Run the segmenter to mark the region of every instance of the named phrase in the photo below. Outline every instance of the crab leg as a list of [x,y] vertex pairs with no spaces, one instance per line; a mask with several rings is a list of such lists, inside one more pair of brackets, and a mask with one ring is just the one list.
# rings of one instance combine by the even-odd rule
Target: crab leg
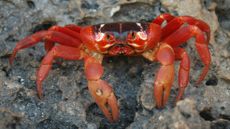
[[195,37],[196,41],[195,45],[202,62],[203,62],[205,66],[197,82],[198,85],[202,80],[203,80],[206,75],[208,71],[210,66],[211,58],[208,46],[208,41],[206,38],[204,33],[197,27],[192,25],[188,25],[188,26],[183,27],[179,29],[166,38],[163,42],[165,42],[172,46],[173,47],[177,47],[181,44],[185,43],[186,41],[192,37]]
[[165,14],[162,14],[155,18],[152,22],[153,23],[155,23],[159,25],[163,25],[161,24],[166,20],[168,22],[169,22],[176,17],[168,13],[163,13]]
[[69,47],[70,46],[57,45],[52,48],[43,59],[41,63],[40,67],[37,72],[37,80],[36,80],[38,95],[40,99],[42,96],[42,83],[43,81],[47,76],[52,66],[52,63],[55,58],[62,58],[68,60],[78,60],[82,59],[83,56],[79,48]]
[[14,49],[12,54],[10,58],[11,65],[18,51],[24,48],[27,48],[32,46],[38,43],[39,41],[46,40],[54,42],[57,42],[63,45],[74,47],[79,47],[81,43],[81,41],[79,39],[73,38],[70,36],[60,32],[54,31],[40,31],[25,38],[18,42],[15,48]]
[[180,17],[176,17],[169,22],[168,22],[166,26],[162,28],[162,39],[164,39],[171,35],[176,30],[178,30],[183,24],[187,23],[187,24],[196,26],[201,30],[205,32],[207,36],[207,41],[209,41],[210,37],[210,27],[204,22],[200,20],[194,18],[190,16],[178,16]]
[[[79,31],[75,32],[75,31],[71,29],[74,27],[70,27],[73,25],[69,26],[62,27],[60,26],[55,26],[51,27],[48,31],[53,31],[60,32],[72,37],[73,38],[75,38],[77,40],[81,39],[80,38],[79,32],[80,30]],[[47,39],[44,45],[45,45],[45,50],[48,52],[54,45],[56,43]],[[78,28],[80,29],[80,27]]]
[[102,111],[106,117],[110,122],[114,122],[118,120],[119,116],[119,110],[116,98],[114,94],[111,86],[107,82],[100,79],[103,73],[103,68],[101,64],[102,60],[102,57],[97,58],[93,57],[85,57],[85,71],[86,77],[88,81],[88,86],[90,93],[99,107]]
[[190,64],[190,60],[188,55],[186,51],[182,48],[181,48],[177,47],[179,48],[174,48],[175,56],[176,60],[181,60],[180,65],[178,78],[179,90],[176,100],[177,101],[179,101],[182,97],[184,93],[184,91],[187,86],[189,79]]
[[81,27],[73,24],[69,24],[64,27],[67,28],[73,31],[80,33]]
[[157,74],[156,79],[154,83],[154,95],[156,102],[156,106],[159,108],[163,108],[167,101],[170,94],[171,87],[174,79],[174,57],[175,57],[173,49],[167,44],[162,44],[159,49],[156,56],[157,60],[161,63],[161,66]]

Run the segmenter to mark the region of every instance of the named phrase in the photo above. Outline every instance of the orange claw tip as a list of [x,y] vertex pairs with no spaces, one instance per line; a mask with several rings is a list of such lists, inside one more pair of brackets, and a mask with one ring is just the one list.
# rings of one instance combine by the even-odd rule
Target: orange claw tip
[[[104,104],[102,105],[98,104],[99,107],[105,116],[109,121],[109,122],[114,123],[118,121],[119,119],[119,113],[120,115],[119,109],[117,104],[113,105],[110,105],[114,102],[109,102],[111,100],[108,100],[108,102]],[[117,102],[115,101],[114,101],[115,103]]]
[[88,84],[89,91],[92,96],[99,107],[107,119],[112,123],[113,123],[118,121],[120,112],[119,111],[119,107],[117,101],[117,100],[113,92],[112,87],[105,81],[101,80],[97,80],[95,81],[89,81]]
[[109,121],[109,122],[114,123],[118,121],[119,119],[120,113],[118,104],[115,96],[114,93],[111,93],[109,97],[107,98],[106,102],[100,105],[99,103],[98,105],[100,109],[101,109],[105,116]]
[[9,59],[10,66],[11,65],[12,65],[15,58],[15,53],[12,53]]
[[195,87],[197,87],[197,88],[201,86],[201,81],[197,81],[196,83],[195,81]]
[[37,94],[39,99],[42,100],[43,98],[43,97],[42,93],[38,92]]
[[10,58],[9,60],[9,64],[12,65],[13,64],[13,60],[15,60]]
[[198,86],[204,79],[207,73],[208,73],[209,67],[205,67],[202,72],[199,78],[196,82],[195,84],[197,88]]
[[165,107],[161,105],[159,105],[161,106],[157,105],[156,106],[155,105],[156,109],[161,110]]
[[12,65],[17,53],[18,52],[17,47],[16,47],[11,54],[10,57],[9,61],[10,65]]
[[184,92],[186,87],[180,87],[178,93],[178,94],[176,98],[176,102],[180,101],[183,97]]
[[112,114],[111,113],[112,116],[113,122],[117,122],[119,119],[120,113],[118,103],[116,98],[114,94],[115,93],[111,93],[111,94],[107,101],[108,101],[108,106],[109,104]]
[[41,81],[38,81],[36,82],[37,86],[37,90],[38,98],[41,99],[43,98],[42,87]]

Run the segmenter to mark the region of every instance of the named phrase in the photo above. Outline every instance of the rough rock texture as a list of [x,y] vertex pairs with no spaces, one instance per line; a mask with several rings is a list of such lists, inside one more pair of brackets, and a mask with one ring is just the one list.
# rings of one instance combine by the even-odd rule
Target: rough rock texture
[[[138,129],[144,128],[151,129],[210,129],[230,129],[230,21],[229,23],[230,16],[229,12],[230,6],[229,0],[135,0],[41,0],[2,0],[0,3],[0,129],[30,129],[34,128],[39,129],[95,129],[99,128]],[[205,80],[196,88],[195,83],[202,68],[199,58],[194,49],[194,40],[190,40],[187,45],[185,45],[192,61],[190,81],[184,97],[187,98],[174,105],[175,99],[177,92],[177,73],[171,92],[170,99],[166,107],[161,110],[155,108],[155,102],[152,97],[153,83],[159,64],[147,61],[141,57],[118,57],[106,58],[103,63],[105,70],[103,78],[112,84],[119,102],[121,112],[120,121],[117,123],[109,123],[92,99],[87,90],[87,84],[84,76],[83,65],[83,61],[69,61],[57,60],[63,64],[58,63],[54,63],[53,68],[48,77],[43,84],[44,97],[41,101],[37,96],[35,81],[36,77],[35,74],[42,58],[45,54],[42,43],[22,51],[18,54],[14,63],[11,67],[8,62],[8,58],[17,41],[28,35],[56,24],[63,25],[72,23],[80,25],[87,25],[107,22],[120,21],[150,21],[163,12],[167,12],[177,15],[190,15],[205,21],[210,25],[212,32],[212,38],[209,46],[212,54],[212,66]]]

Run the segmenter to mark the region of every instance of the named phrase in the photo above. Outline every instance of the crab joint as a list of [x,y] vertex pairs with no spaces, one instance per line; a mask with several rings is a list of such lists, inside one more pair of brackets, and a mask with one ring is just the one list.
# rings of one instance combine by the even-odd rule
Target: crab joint
[[104,93],[103,92],[101,89],[97,89],[96,92],[97,95],[100,96]]

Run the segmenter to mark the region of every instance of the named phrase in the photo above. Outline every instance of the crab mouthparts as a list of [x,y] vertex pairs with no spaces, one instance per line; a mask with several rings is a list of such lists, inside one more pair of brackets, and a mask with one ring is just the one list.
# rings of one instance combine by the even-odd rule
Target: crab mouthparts
[[134,53],[133,47],[125,43],[119,43],[117,44],[116,44],[110,47],[109,50],[109,55],[115,56],[116,55],[130,55]]

